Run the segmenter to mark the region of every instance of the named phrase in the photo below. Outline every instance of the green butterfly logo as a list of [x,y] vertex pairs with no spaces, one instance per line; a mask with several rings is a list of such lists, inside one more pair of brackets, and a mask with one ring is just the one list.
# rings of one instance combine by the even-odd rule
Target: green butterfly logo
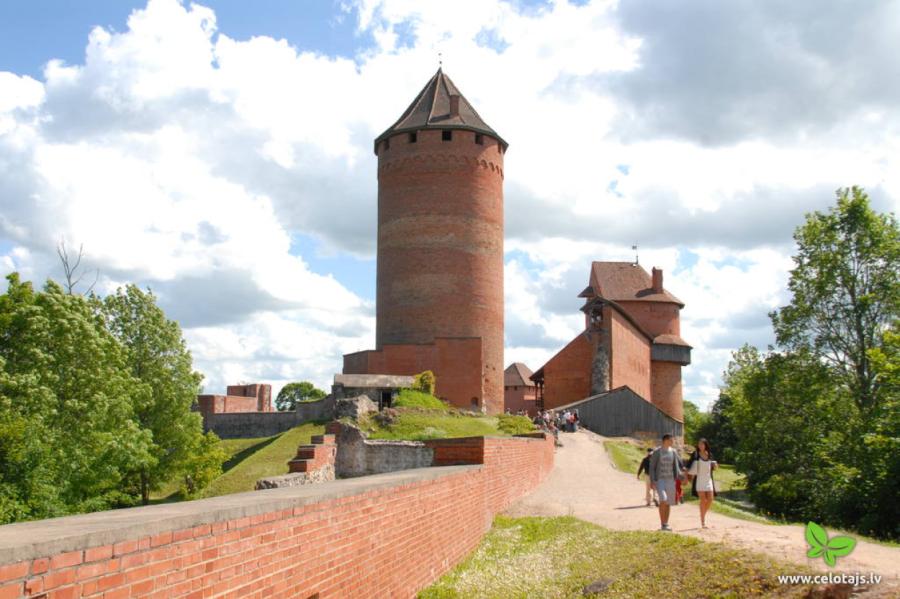
[[806,555],[811,558],[822,557],[827,565],[831,567],[835,566],[837,557],[842,557],[847,555],[855,548],[856,540],[848,536],[834,536],[829,539],[828,535],[824,528],[813,522],[808,522],[805,531],[805,536],[806,540],[811,547]]

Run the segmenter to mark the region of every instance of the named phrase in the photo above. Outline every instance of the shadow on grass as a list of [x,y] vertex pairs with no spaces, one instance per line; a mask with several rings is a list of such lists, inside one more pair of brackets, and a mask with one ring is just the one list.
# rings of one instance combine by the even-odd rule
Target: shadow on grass
[[264,439],[260,442],[246,448],[235,454],[225,462],[222,465],[222,474],[226,473],[233,468],[259,451],[263,449],[281,437],[284,433],[279,434]]

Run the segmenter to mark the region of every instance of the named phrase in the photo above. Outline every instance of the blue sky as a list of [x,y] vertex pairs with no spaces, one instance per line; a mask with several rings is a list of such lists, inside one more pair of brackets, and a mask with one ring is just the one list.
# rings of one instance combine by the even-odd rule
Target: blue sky
[[[709,406],[731,352],[747,340],[763,347],[773,340],[765,314],[785,303],[793,231],[806,212],[828,208],[838,186],[863,185],[879,210],[896,210],[900,196],[900,63],[900,3],[843,3],[824,9],[817,0],[771,1],[669,3],[656,0],[527,2],[496,0],[201,1],[196,6],[174,0],[12,0],[0,3],[0,275],[16,270],[35,282],[59,275],[54,248],[59,239],[86,246],[86,264],[101,271],[100,290],[131,282],[154,288],[167,311],[177,316],[210,392],[239,380],[266,379],[275,385],[306,378],[327,386],[344,353],[373,347],[377,179],[371,141],[395,120],[436,69],[439,51],[446,71],[485,120],[511,143],[505,158],[506,359],[538,368],[584,326],[576,305],[592,260],[631,260],[637,242],[642,266],[664,268],[666,287],[685,302],[681,335],[696,348],[684,378],[686,399]],[[44,71],[52,58],[65,64]]]
[[[0,4],[0,69],[39,77],[46,61],[55,58],[74,64],[83,61],[86,36],[96,25],[115,31],[125,31],[127,18],[133,10],[143,8],[147,2],[128,0],[8,0]],[[371,44],[371,37],[356,31],[354,16],[343,12],[337,2],[330,0],[213,0],[201,3],[214,9],[220,30],[239,40],[262,35],[286,39],[300,50],[309,50],[326,54],[352,57],[357,49]]]

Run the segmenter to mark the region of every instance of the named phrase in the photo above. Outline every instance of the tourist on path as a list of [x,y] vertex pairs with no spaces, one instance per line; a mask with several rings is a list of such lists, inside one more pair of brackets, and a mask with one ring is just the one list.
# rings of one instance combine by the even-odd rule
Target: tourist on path
[[682,475],[683,466],[677,451],[673,447],[673,436],[667,433],[662,436],[662,445],[651,454],[650,467],[650,477],[657,491],[659,502],[659,513],[661,524],[661,530],[667,531],[671,530],[668,523],[670,512],[670,506],[675,502],[675,480]]
[[647,475],[645,479],[645,498],[646,506],[650,507],[651,501],[658,505],[655,489],[649,476],[650,460],[653,449],[648,447],[646,455],[641,462],[637,473],[637,477],[640,481],[642,473]]
[[706,516],[713,502],[716,493],[713,472],[717,467],[717,463],[713,458],[707,439],[701,438],[697,444],[697,448],[692,454],[686,466],[689,474],[692,479],[692,495],[699,498],[701,527],[706,528]]

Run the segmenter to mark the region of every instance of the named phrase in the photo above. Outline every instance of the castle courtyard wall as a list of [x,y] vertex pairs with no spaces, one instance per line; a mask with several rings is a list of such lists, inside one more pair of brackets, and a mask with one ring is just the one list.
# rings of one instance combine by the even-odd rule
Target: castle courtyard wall
[[423,468],[297,487],[266,490],[179,503],[157,505],[0,526],[0,599],[103,597],[271,597],[412,597],[467,556],[478,544],[497,513],[542,482],[553,466],[553,440],[543,435],[539,438],[491,438],[446,445],[442,451],[450,460],[455,449],[481,460],[478,464]]

